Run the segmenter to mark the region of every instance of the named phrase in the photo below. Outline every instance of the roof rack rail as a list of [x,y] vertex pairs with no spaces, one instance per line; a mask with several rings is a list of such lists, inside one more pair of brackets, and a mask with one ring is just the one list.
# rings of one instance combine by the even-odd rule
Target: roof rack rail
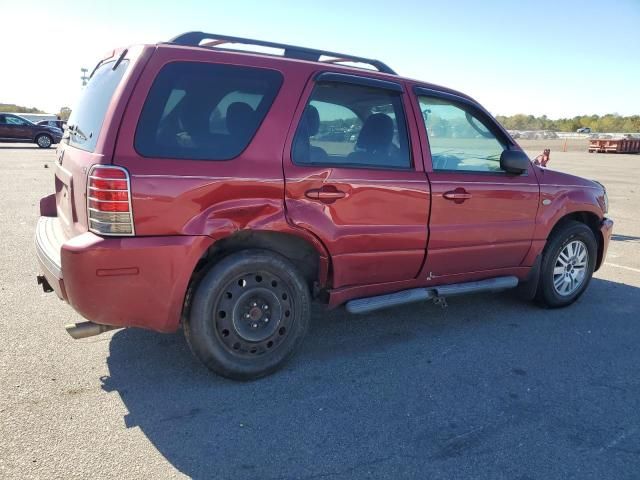
[[[352,62],[370,65],[380,72],[396,75],[396,72],[384,63],[378,60],[332,52],[278,43],[224,35],[193,31],[176,36],[168,42],[172,44],[191,46],[216,47],[223,44],[232,43],[282,49],[285,57],[318,62],[329,63]],[[212,40],[212,41],[202,45],[199,44],[205,39]],[[333,57],[330,59],[320,61],[321,56]]]

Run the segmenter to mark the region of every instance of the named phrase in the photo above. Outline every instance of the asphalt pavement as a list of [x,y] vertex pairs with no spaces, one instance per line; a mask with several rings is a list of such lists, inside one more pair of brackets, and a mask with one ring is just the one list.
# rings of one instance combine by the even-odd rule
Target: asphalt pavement
[[[427,302],[365,316],[350,316],[342,309],[314,308],[311,329],[300,353],[280,373],[252,383],[236,383],[213,375],[192,357],[181,333],[166,335],[134,329],[121,330],[74,342],[62,328],[65,323],[83,321],[70,307],[36,285],[37,266],[32,242],[39,198],[54,191],[52,169],[55,153],[24,145],[0,145],[0,478],[120,478],[305,479],[413,478],[420,479],[638,479],[640,469],[640,156],[552,152],[551,167],[602,181],[608,188],[615,230],[607,261],[577,304],[563,310],[546,310],[518,300],[508,293],[452,298],[446,310]],[[527,144],[535,154],[543,147]]]

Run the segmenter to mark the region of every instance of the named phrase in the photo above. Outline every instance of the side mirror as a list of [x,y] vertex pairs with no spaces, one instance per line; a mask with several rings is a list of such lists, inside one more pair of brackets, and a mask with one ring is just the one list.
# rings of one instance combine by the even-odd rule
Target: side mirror
[[516,174],[521,174],[527,171],[530,163],[528,156],[523,152],[519,150],[504,150],[500,157],[500,165],[501,169],[509,173]]

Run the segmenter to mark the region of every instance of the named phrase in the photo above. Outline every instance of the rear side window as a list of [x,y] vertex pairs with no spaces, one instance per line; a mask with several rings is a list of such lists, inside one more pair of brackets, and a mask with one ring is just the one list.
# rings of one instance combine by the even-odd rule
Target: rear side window
[[246,67],[190,62],[174,62],[163,67],[156,78],[146,100],[139,120],[135,137],[135,148],[140,155],[147,157],[205,160],[226,160],[236,157],[247,147],[265,117],[277,94],[282,82],[282,75],[276,71]]
[[94,72],[72,112],[68,122],[69,143],[76,147],[90,152],[94,152],[103,123],[105,115],[113,95],[125,72],[128,67],[129,61],[125,59],[120,62],[114,70],[115,61],[104,63]]
[[400,93],[384,89],[337,82],[321,82],[316,85],[297,128],[292,151],[292,160],[299,165],[323,165],[350,168],[411,168],[411,161],[407,131]]

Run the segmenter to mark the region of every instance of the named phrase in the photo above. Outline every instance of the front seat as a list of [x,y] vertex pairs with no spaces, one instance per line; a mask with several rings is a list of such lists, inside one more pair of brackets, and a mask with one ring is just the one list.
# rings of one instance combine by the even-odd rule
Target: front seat
[[386,165],[389,161],[390,152],[392,148],[392,143],[394,131],[393,120],[388,115],[381,113],[376,113],[371,115],[365,120],[357,140],[354,153],[349,154],[348,161],[354,163],[361,164]]

